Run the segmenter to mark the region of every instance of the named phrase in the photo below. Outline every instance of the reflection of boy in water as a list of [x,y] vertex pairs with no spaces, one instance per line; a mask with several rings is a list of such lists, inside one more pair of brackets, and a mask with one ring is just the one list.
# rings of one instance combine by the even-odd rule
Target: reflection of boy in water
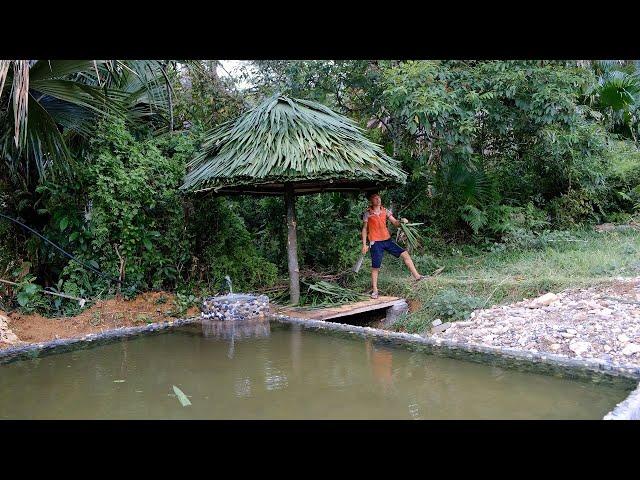
[[392,363],[393,357],[392,352],[384,349],[379,349],[375,347],[370,339],[365,339],[367,358],[371,363],[373,375],[386,390],[390,389],[393,385]]

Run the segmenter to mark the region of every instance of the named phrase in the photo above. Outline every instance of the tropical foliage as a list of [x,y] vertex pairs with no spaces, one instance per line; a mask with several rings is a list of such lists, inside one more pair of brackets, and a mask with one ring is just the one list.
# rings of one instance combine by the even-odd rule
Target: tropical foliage
[[159,61],[47,60],[1,60],[0,66],[0,153],[10,170],[20,172],[26,180],[32,180],[31,169],[41,177],[47,167],[51,170],[68,166],[73,159],[72,148],[73,142],[79,138],[86,139],[94,133],[97,120],[104,117],[127,117],[132,123],[157,120],[166,111],[167,97],[162,73],[164,67]]
[[[40,286],[77,295],[96,296],[163,288],[189,295],[222,290],[225,274],[242,290],[277,288],[286,272],[286,227],[281,198],[212,196],[212,191],[194,195],[187,191],[296,178],[396,178],[396,185],[381,193],[396,215],[409,218],[421,243],[411,251],[420,270],[436,270],[441,251],[472,251],[477,254],[528,249],[538,251],[569,242],[573,229],[599,222],[633,222],[640,215],[639,80],[636,61],[404,61],[384,60],[290,61],[263,60],[247,63],[245,90],[214,61],[126,60],[17,60],[0,62],[0,198],[2,211],[42,233],[81,260],[105,272],[102,277],[61,255],[41,240],[12,223],[0,223],[0,272],[20,285],[4,306],[28,308],[45,309]],[[317,284],[317,272],[330,276],[351,269],[359,253],[359,228],[366,199],[358,194],[325,193],[297,198],[300,271],[307,284]],[[448,312],[467,311],[478,299],[457,299],[449,290],[433,300],[433,307]],[[335,149],[336,141],[346,141],[349,149]],[[64,312],[65,302],[48,311]]]

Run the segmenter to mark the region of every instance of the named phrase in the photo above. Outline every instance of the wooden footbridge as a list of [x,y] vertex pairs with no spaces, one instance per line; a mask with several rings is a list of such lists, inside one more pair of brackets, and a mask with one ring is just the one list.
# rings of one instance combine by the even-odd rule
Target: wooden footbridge
[[335,321],[342,323],[349,323],[356,318],[369,317],[378,319],[379,326],[391,325],[399,315],[409,309],[407,303],[403,298],[388,296],[381,296],[376,299],[370,299],[338,306],[322,308],[312,308],[271,305],[271,309],[274,313],[281,314],[293,317],[312,320]]

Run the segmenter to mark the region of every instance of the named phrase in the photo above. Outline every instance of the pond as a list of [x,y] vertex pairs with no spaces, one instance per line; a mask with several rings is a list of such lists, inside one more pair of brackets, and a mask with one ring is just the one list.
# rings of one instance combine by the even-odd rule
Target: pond
[[[328,332],[303,329],[299,326],[266,321],[249,333],[241,329],[231,335],[196,325],[181,328],[169,333],[134,337],[86,349],[50,355],[0,366],[0,418],[7,419],[600,419],[628,394],[629,389],[612,385],[524,372],[388,346],[369,338],[355,338]],[[189,398],[191,405],[184,406],[173,389],[174,385]]]

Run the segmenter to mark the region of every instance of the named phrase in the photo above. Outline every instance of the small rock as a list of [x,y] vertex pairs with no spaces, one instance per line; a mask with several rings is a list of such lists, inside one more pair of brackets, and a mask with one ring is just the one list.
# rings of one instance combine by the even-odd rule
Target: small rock
[[611,347],[608,345],[604,345],[603,349],[604,349],[605,352],[609,352],[611,351]]
[[570,343],[569,348],[572,351],[577,355],[580,355],[591,349],[591,343],[587,342],[580,341],[577,341]]
[[554,351],[558,351],[561,347],[561,345],[556,343],[549,345],[550,350]]
[[625,346],[621,353],[626,356],[629,356],[634,354],[640,352],[640,344],[630,343]]
[[440,319],[436,319],[432,322],[432,326],[434,327],[442,324],[443,323]]
[[538,308],[549,305],[554,302],[558,300],[558,296],[553,293],[549,292],[549,293],[543,295],[535,299],[529,303],[528,308]]
[[439,333],[443,332],[449,328],[452,324],[451,322],[447,322],[436,326],[431,329],[431,333]]
[[618,341],[622,343],[626,343],[629,342],[630,338],[627,335],[623,334],[619,334],[617,337]]

